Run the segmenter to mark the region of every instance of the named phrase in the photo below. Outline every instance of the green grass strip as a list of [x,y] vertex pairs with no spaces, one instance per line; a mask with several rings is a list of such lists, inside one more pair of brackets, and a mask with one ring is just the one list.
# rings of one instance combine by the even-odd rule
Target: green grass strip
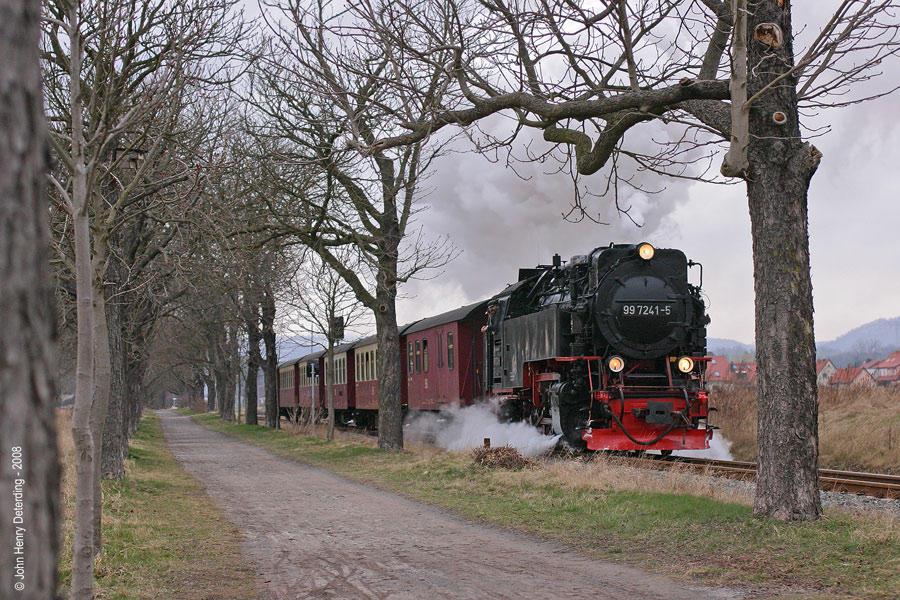
[[192,417],[206,427],[252,443],[289,458],[330,469],[346,477],[447,508],[472,519],[557,539],[595,557],[625,562],[675,578],[704,584],[749,586],[775,597],[806,598],[896,598],[900,585],[900,522],[896,518],[852,516],[835,510],[815,523],[786,523],[754,517],[750,507],[689,494],[660,493],[610,486],[606,489],[562,476],[545,466],[514,472],[489,470],[474,465],[469,455],[428,452],[388,452],[360,442],[338,439],[330,443],[319,437],[293,435],[287,432],[225,422],[213,413]]
[[[125,480],[104,480],[103,523],[104,550],[95,564],[97,598],[188,600],[212,599],[237,600],[259,598],[255,575],[243,564],[239,552],[240,534],[213,504],[199,481],[184,470],[169,449],[163,436],[158,419],[148,410],[131,442]],[[71,507],[67,507],[68,518],[64,527],[64,546],[61,564],[61,596],[66,597],[70,578],[72,526]]]

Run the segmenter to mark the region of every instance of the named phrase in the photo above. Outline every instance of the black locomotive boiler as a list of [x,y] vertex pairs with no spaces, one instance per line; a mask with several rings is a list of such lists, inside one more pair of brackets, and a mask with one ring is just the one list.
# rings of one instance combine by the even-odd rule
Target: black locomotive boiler
[[[676,249],[657,249],[646,243],[600,247],[563,265],[558,254],[551,264],[520,270],[518,281],[490,300],[486,311],[484,382],[489,394],[499,399],[501,414],[509,419],[526,420],[562,435],[570,446],[595,450],[659,450],[666,454],[678,449],[707,449],[713,432],[707,427],[708,399],[704,384],[707,316],[701,296],[702,268]],[[698,266],[698,286],[689,282],[689,268]]]

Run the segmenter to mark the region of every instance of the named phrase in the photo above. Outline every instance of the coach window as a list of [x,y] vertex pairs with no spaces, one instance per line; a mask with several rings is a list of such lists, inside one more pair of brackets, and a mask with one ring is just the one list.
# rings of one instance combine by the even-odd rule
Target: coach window
[[408,370],[409,374],[414,373],[414,352],[413,343],[409,341],[408,346]]
[[447,332],[447,362],[448,370],[454,370],[455,358],[454,351],[453,334],[452,332]]
[[415,372],[420,374],[421,370],[421,344],[420,340],[415,340]]
[[422,354],[423,372],[428,373],[428,343],[427,339],[422,339]]
[[378,379],[377,368],[377,349],[372,351],[372,379]]

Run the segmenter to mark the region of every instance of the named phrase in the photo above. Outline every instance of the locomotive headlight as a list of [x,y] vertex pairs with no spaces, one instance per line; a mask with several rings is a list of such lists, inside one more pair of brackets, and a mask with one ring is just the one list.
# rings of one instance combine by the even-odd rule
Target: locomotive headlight
[[647,243],[642,243],[638,248],[638,253],[641,258],[645,260],[649,260],[652,259],[655,253],[655,248],[651,244]]
[[624,360],[619,356],[612,356],[608,361],[608,368],[613,372],[617,373],[622,371],[624,367]]
[[680,358],[677,362],[677,366],[679,370],[683,373],[687,373],[693,370],[694,366],[694,361],[689,357],[685,356]]

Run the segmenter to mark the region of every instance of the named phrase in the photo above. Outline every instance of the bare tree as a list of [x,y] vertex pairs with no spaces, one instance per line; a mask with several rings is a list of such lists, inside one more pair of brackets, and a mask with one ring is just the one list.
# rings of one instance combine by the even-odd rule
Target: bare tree
[[5,513],[0,522],[0,541],[4,549],[3,569],[0,573],[0,596],[32,600],[52,598],[56,596],[59,522],[59,470],[54,409],[56,356],[56,328],[47,249],[48,233],[46,220],[47,126],[43,113],[39,57],[39,1],[0,0],[0,95],[0,229],[0,312],[4,320],[0,333],[0,442],[1,447],[0,486],[5,492]]
[[[366,311],[344,279],[314,255],[308,255],[301,261],[296,273],[289,280],[294,284],[286,291],[284,303],[295,310],[288,312],[288,323],[303,323],[301,331],[293,331],[295,335],[303,336],[310,334],[310,345],[320,344],[323,339],[326,352],[325,382],[326,386],[328,423],[327,440],[333,440],[335,423],[334,390],[336,372],[334,348],[341,339],[335,329],[336,318],[340,318],[343,329],[349,330],[366,324]],[[336,254],[337,258],[353,271],[356,260],[351,251]]]
[[[447,125],[467,126],[502,111],[514,118],[512,136],[523,127],[537,127],[578,184],[583,176],[601,172],[611,194],[631,181],[617,178],[617,161],[634,160],[641,169],[673,176],[720,182],[709,163],[724,143],[732,145],[721,172],[746,182],[752,230],[756,300],[756,334],[759,365],[759,473],[755,512],[785,520],[817,519],[821,514],[817,477],[818,446],[815,359],[807,225],[807,190],[822,154],[803,138],[800,119],[804,109],[819,110],[877,97],[879,93],[849,97],[855,85],[876,75],[875,67],[899,51],[895,1],[842,0],[830,20],[811,32],[805,48],[795,52],[790,3],[782,0],[732,0],[609,1],[594,5],[568,0],[457,0],[428,2],[364,0],[353,5],[372,44],[387,46],[392,61],[384,79],[409,102],[423,103],[434,97],[431,86],[410,86],[416,75],[441,67],[446,72],[441,98],[423,118],[395,121],[407,131],[372,142],[359,137],[357,143],[375,153],[423,141]],[[648,123],[671,130],[670,140],[649,153],[636,143]],[[496,145],[510,144],[510,138],[489,140]],[[575,209],[585,210],[578,196]]]
[[[347,141],[357,137],[371,144],[393,128],[385,108],[390,106],[392,93],[382,83],[383,73],[391,66],[381,47],[370,46],[364,39],[344,34],[346,12],[336,3],[309,4],[288,0],[270,7],[273,11],[267,22],[269,35],[255,51],[249,102],[254,109],[247,122],[256,141],[263,178],[269,188],[263,196],[269,204],[271,236],[288,236],[316,252],[322,261],[341,276],[364,306],[374,313],[379,344],[379,447],[402,449],[402,425],[396,296],[398,286],[428,267],[439,267],[452,257],[453,251],[443,240],[426,241],[410,232],[419,183],[441,146],[416,143],[392,152],[375,151],[365,158]],[[336,249],[350,246],[359,255],[361,270],[352,270],[342,263]],[[421,116],[424,106],[408,105],[405,114]]]
[[[99,464],[95,451],[100,445],[109,397],[110,360],[103,285],[110,240],[123,209],[135,198],[134,190],[169,151],[168,145],[182,121],[191,94],[197,94],[225,76],[227,57],[240,30],[233,25],[230,0],[212,3],[187,0],[141,4],[119,0],[79,0],[71,2],[46,2],[44,18],[44,79],[52,125],[51,143],[59,166],[52,178],[57,206],[71,216],[78,315],[78,371],[72,429],[77,451],[76,531],[73,558],[72,595],[76,598],[91,598],[93,585],[92,554],[100,549],[99,524]],[[194,165],[185,164],[154,184],[159,188],[192,177]],[[130,178],[114,186],[103,183],[122,176],[120,166],[132,160],[139,161]]]

